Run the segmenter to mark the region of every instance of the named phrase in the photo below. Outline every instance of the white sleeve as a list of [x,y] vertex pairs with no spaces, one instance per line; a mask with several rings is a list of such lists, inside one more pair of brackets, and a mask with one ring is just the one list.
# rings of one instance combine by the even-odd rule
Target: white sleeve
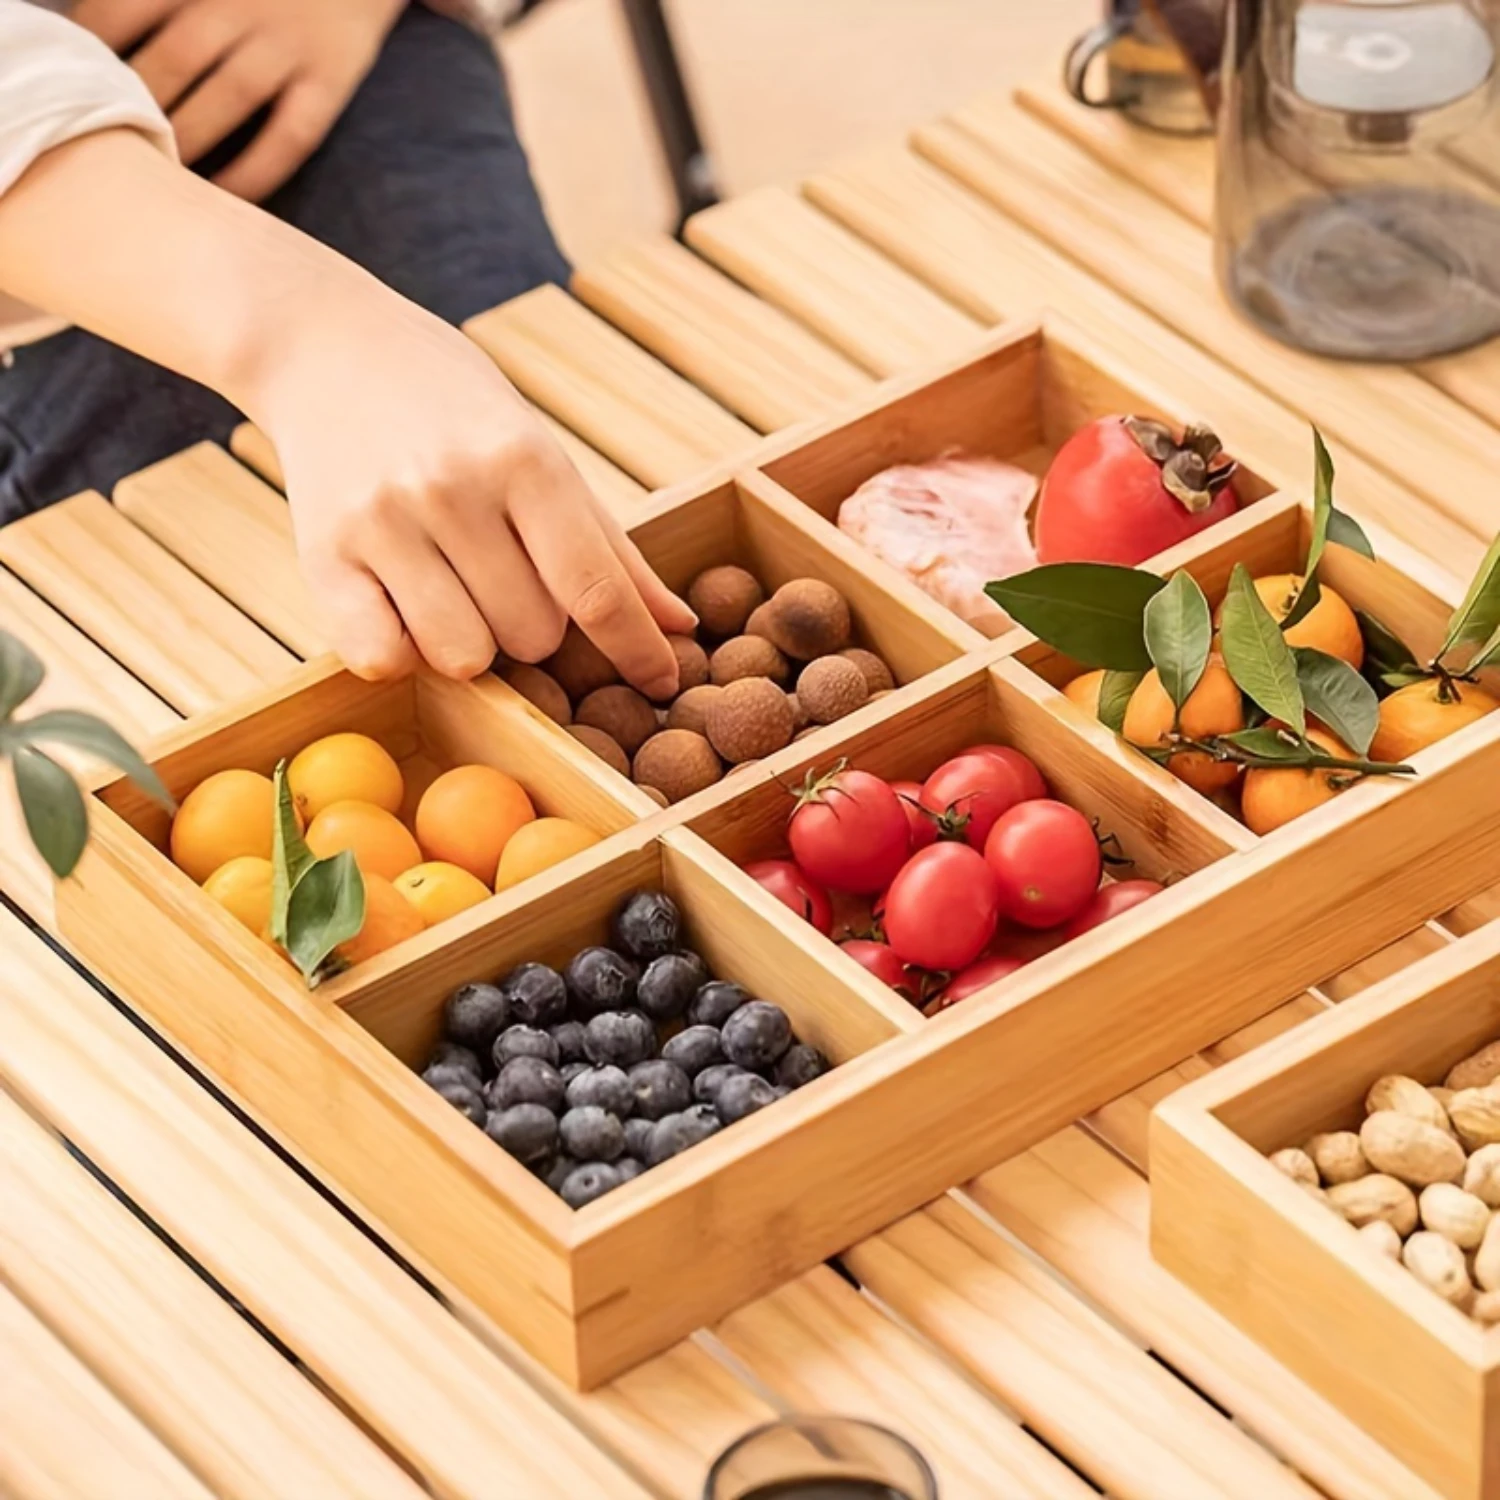
[[171,127],[139,77],[92,34],[59,15],[22,0],[0,0],[0,194],[4,193],[42,153],[79,136],[103,129],[126,127],[142,131],[169,154],[176,155]]

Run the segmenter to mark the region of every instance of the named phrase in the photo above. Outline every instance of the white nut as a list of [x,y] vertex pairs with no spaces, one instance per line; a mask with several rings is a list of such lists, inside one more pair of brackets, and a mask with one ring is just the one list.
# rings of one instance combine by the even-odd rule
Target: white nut
[[1402,1251],[1402,1240],[1395,1228],[1385,1219],[1372,1219],[1356,1231],[1359,1237],[1381,1254],[1399,1262]]
[[1418,1222],[1418,1210],[1415,1196],[1407,1186],[1394,1178],[1376,1173],[1352,1182],[1332,1186],[1327,1191],[1327,1198],[1356,1229],[1376,1220],[1385,1220],[1403,1237],[1412,1232]]
[[1413,1079],[1399,1075],[1387,1075],[1377,1080],[1368,1093],[1365,1105],[1367,1114],[1389,1111],[1407,1115],[1447,1132],[1451,1129],[1446,1111],[1425,1087]]
[[1307,1144],[1305,1149],[1317,1169],[1324,1184],[1329,1186],[1352,1181],[1369,1174],[1372,1170],[1361,1148],[1358,1135],[1350,1130],[1315,1135]]
[[1454,1065],[1444,1080],[1445,1086],[1456,1091],[1484,1087],[1500,1078],[1500,1041],[1495,1041]]
[[1360,1132],[1361,1145],[1368,1160],[1376,1170],[1417,1187],[1437,1182],[1455,1182],[1462,1176],[1466,1156],[1456,1140],[1444,1130],[1396,1111],[1380,1111],[1366,1118]]
[[1493,1215],[1474,1257],[1473,1272],[1475,1281],[1485,1291],[1500,1291],[1500,1218]]
[[1483,1239],[1491,1217],[1490,1209],[1476,1196],[1450,1183],[1437,1183],[1424,1188],[1419,1198],[1419,1212],[1424,1228],[1442,1235],[1462,1250],[1476,1250]]
[[1287,1148],[1274,1153],[1269,1157],[1270,1162],[1286,1175],[1302,1185],[1315,1188],[1320,1185],[1318,1171],[1309,1155],[1298,1148]]
[[1474,1300],[1469,1309],[1470,1316],[1482,1324],[1492,1325],[1500,1321],[1500,1292],[1481,1292]]
[[1482,1146],[1470,1156],[1466,1165],[1463,1181],[1464,1190],[1476,1196],[1491,1208],[1500,1208],[1500,1144]]
[[1462,1307],[1470,1300],[1473,1290],[1462,1253],[1453,1243],[1442,1236],[1428,1231],[1418,1231],[1407,1240],[1402,1250],[1402,1262],[1418,1279],[1451,1303]]
[[1500,1143],[1500,1086],[1487,1086],[1482,1088],[1468,1089],[1457,1091],[1450,1102],[1449,1116],[1460,1139],[1470,1151],[1492,1144]]
[[1432,1097],[1436,1099],[1446,1113],[1452,1098],[1457,1091],[1443,1086],[1432,1086],[1428,1090]]

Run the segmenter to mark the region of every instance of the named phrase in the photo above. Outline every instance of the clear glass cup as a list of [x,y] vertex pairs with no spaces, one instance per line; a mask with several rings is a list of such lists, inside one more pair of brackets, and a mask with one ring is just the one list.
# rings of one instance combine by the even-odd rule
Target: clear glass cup
[[905,1440],[873,1424],[850,1418],[811,1416],[782,1418],[750,1431],[729,1447],[713,1465],[703,1489],[703,1500],[939,1500],[935,1477],[923,1457]]
[[[1138,125],[1172,135],[1193,136],[1211,134],[1213,127],[1195,77],[1169,31],[1136,0],[1109,0],[1102,21],[1076,40],[1065,58],[1064,81],[1073,98],[1092,108],[1118,110]],[[1103,90],[1096,90],[1090,79],[1097,72],[1103,73]]]
[[1410,361],[1461,349],[1500,333],[1500,122],[1495,105],[1496,25],[1489,0],[1229,0],[1221,98],[1215,232],[1218,275],[1231,300],[1254,322],[1288,344],[1341,358]]

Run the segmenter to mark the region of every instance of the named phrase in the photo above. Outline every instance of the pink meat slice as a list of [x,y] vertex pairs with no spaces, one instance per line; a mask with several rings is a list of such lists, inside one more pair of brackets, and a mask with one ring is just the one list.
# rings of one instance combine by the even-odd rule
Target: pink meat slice
[[1024,469],[992,458],[947,454],[924,464],[895,466],[871,477],[840,506],[838,528],[909,577],[927,593],[974,626],[1003,626],[1005,614],[983,594],[985,583],[1028,570],[1038,562],[1026,519],[1039,483]]

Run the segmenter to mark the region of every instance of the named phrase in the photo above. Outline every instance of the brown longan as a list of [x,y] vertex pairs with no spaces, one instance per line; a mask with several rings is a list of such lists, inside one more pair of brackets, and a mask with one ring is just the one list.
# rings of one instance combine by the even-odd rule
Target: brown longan
[[707,719],[708,738],[715,750],[732,764],[766,757],[790,743],[795,723],[794,711],[786,694],[767,678],[743,678],[725,687],[709,709]]
[[893,689],[895,685],[893,674],[883,659],[873,652],[860,648],[849,648],[838,653],[841,657],[854,663],[864,675],[870,695]]
[[687,602],[698,616],[704,630],[713,636],[730,637],[740,633],[752,611],[764,601],[765,594],[758,580],[743,568],[731,565],[712,567],[699,574],[688,587]]
[[862,707],[870,696],[867,680],[859,665],[842,656],[834,655],[815,660],[805,667],[798,680],[797,695],[800,705],[812,722],[821,725],[835,722]]
[[616,741],[603,731],[588,725],[573,724],[567,728],[569,734],[622,776],[630,776],[630,760]]
[[721,687],[743,678],[765,676],[783,687],[789,676],[789,665],[783,653],[767,639],[751,635],[740,635],[717,647],[709,661],[709,675],[713,684]]
[[678,802],[716,783],[724,771],[718,756],[706,738],[687,730],[666,729],[651,737],[641,748],[634,760],[633,777],[639,786],[658,791],[671,803]]
[[538,667],[524,664],[513,664],[506,667],[502,675],[503,680],[547,717],[562,726],[568,726],[572,717],[571,706],[568,696],[556,679]]
[[689,689],[677,697],[667,714],[667,728],[688,730],[700,734],[706,734],[707,715],[709,707],[722,691],[720,687],[710,684],[705,684]]
[[575,704],[592,692],[619,681],[615,667],[599,648],[574,624],[570,622],[559,650],[544,663],[544,667],[561,686]]
[[678,694],[709,682],[709,657],[704,648],[695,640],[690,637],[669,634],[667,639],[676,657],[678,666]]
[[627,755],[634,755],[643,743],[656,732],[658,727],[656,711],[646,699],[632,688],[616,684],[597,689],[578,704],[575,718],[578,724],[601,730],[615,740]]
[[787,655],[801,661],[809,661],[840,651],[849,645],[852,623],[848,604],[837,590],[821,580],[806,578],[792,581],[782,586],[771,599],[766,624],[766,632],[770,640]]

